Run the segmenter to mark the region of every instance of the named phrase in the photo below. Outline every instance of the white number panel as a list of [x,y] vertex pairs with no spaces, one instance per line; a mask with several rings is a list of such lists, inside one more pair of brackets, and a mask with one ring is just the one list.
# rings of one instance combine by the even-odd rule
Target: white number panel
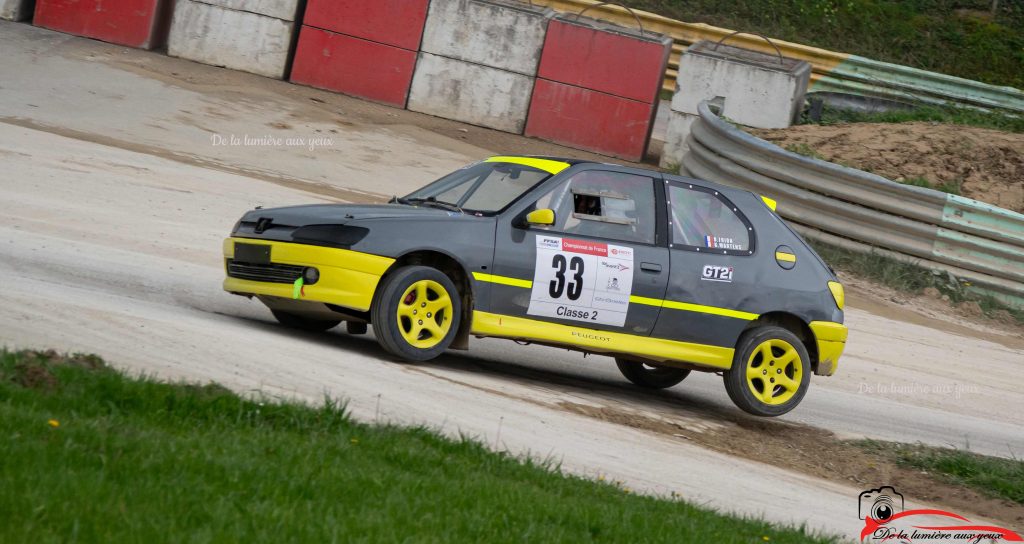
[[625,323],[633,283],[634,253],[631,248],[595,242],[541,235],[536,235],[537,253],[532,291],[528,314],[622,327]]

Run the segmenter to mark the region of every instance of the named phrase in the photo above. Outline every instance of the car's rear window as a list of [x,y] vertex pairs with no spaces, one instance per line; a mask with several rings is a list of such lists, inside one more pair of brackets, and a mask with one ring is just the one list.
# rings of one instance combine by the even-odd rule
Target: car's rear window
[[751,249],[751,226],[738,213],[731,204],[715,191],[692,185],[671,185],[669,195],[671,204],[673,231],[673,244],[693,248],[706,248],[726,252],[737,252],[748,253]]

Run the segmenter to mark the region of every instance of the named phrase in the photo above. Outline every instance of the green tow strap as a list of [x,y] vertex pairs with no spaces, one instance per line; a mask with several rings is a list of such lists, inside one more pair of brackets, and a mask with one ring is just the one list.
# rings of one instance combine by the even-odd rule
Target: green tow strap
[[302,294],[302,289],[304,284],[304,280],[301,276],[293,283],[293,288],[292,299],[299,299]]

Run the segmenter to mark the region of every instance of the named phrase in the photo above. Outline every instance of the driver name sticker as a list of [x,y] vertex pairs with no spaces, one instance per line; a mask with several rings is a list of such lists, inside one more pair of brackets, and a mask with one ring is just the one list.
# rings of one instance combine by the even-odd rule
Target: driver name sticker
[[742,245],[736,242],[733,238],[725,237],[718,237],[710,235],[704,235],[704,242],[706,247],[713,248],[731,250],[741,250],[743,249]]
[[542,235],[536,237],[537,246],[535,272],[528,314],[621,327],[625,324],[633,282],[634,253],[632,248],[595,242]]

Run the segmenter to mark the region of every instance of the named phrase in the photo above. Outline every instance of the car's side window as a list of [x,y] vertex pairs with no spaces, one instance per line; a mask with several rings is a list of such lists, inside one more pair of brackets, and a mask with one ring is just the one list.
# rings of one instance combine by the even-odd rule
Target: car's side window
[[673,246],[702,250],[706,248],[715,252],[739,254],[747,254],[752,250],[753,240],[753,232],[750,224],[729,201],[716,191],[703,187],[687,184],[678,185],[672,184],[669,191]]
[[587,170],[573,175],[539,200],[535,209],[552,209],[555,213],[555,225],[540,228],[554,232],[651,244],[655,243],[655,207],[654,178],[619,172]]

